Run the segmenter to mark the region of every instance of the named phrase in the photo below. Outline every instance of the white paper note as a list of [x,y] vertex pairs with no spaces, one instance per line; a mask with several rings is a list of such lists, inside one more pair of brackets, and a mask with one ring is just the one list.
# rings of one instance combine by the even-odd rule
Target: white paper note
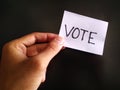
[[64,46],[67,47],[83,51],[95,54],[102,55],[103,55],[104,46],[105,40],[108,24],[108,22],[100,20],[85,16],[77,14],[72,12],[64,11],[64,13],[61,26],[59,34],[61,36],[65,39],[65,43]]

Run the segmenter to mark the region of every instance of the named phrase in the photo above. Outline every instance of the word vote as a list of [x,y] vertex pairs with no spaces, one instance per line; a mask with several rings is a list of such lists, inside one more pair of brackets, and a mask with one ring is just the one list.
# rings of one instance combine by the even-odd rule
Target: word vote
[[[82,42],[86,36],[85,35],[89,34],[87,38],[89,44],[95,44],[95,42],[92,42],[92,38],[93,40],[95,35],[92,34],[97,34],[97,32],[94,32],[83,29],[84,28],[75,27],[73,26],[69,31],[67,25],[65,23],[65,27],[66,37],[70,37],[70,36],[74,39],[78,39],[79,37]],[[81,38],[80,36],[81,34]]]

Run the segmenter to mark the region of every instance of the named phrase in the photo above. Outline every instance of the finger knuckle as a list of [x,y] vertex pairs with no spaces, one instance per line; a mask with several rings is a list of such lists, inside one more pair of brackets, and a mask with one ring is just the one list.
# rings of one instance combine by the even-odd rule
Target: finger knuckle
[[35,59],[33,60],[32,60],[31,64],[32,62],[32,66],[35,70],[40,71],[44,71],[46,69],[45,65],[41,62],[39,61],[41,60]]

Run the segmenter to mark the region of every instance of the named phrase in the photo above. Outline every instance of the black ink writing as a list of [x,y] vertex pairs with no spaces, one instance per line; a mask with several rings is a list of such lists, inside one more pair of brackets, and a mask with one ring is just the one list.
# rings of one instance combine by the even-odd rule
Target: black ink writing
[[82,28],[75,27],[73,26],[70,30],[70,32],[68,29],[66,23],[65,26],[66,37],[69,37],[71,35],[72,38],[74,39],[78,39],[81,34],[81,41],[83,41],[85,37],[86,34],[88,34],[88,43],[90,44],[94,44],[92,45],[96,44],[90,40],[94,39],[93,34],[97,34],[97,32],[94,32],[86,30]]
[[89,31],[85,30],[86,29],[80,29],[83,31],[82,39],[81,40],[85,39],[84,38],[85,33]]
[[[73,31],[72,36],[72,38],[77,39],[79,37],[80,33],[80,32],[79,28],[75,28]],[[73,33],[78,32],[76,35],[75,37],[75,34]]]
[[67,31],[67,25],[65,23],[65,28],[67,38],[68,37],[73,29],[75,28],[73,26],[69,33]]
[[94,44],[96,44],[90,41],[90,40],[95,38],[92,37],[92,34],[98,34],[95,32],[90,32],[89,36],[88,43]]

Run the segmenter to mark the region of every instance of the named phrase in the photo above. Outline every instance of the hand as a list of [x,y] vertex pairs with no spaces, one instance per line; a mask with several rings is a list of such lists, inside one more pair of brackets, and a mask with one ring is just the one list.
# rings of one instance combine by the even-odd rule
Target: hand
[[52,58],[60,51],[63,46],[63,39],[57,35],[56,34],[48,33],[33,33],[12,41],[8,43],[3,47],[2,56],[0,64],[0,90],[36,90],[39,86],[41,83],[45,81],[46,70],[49,63]]

